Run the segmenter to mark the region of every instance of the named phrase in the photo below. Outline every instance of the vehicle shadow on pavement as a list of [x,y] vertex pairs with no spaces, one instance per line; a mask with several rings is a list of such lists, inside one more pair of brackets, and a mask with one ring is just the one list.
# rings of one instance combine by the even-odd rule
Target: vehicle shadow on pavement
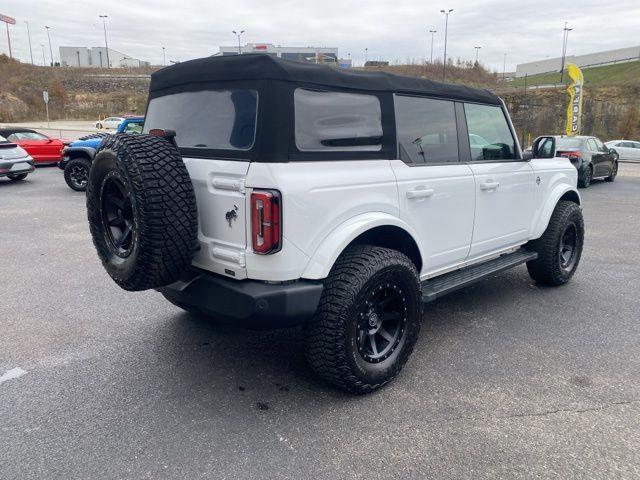
[[[327,398],[358,398],[342,392],[318,378],[305,361],[303,327],[275,330],[244,330],[206,318],[177,310],[158,332],[155,348],[164,351],[177,348],[182,350],[182,359],[176,364],[178,377],[186,378],[199,375],[199,381],[213,392],[235,392],[254,399],[256,408],[268,409],[276,397],[286,403],[282,396],[294,391],[297,399],[302,394],[316,400],[319,394]],[[425,306],[421,336],[405,369],[389,388],[403,388],[401,384],[419,379],[424,384],[422,368],[437,369],[443,358],[438,358],[439,352],[450,348],[451,343],[461,332],[485,326],[495,327],[496,319],[486,314],[500,301],[504,309],[513,308],[523,296],[531,295],[532,282],[525,271],[519,269],[514,273],[506,273],[442,298]],[[372,395],[384,394],[387,389],[382,389]]]

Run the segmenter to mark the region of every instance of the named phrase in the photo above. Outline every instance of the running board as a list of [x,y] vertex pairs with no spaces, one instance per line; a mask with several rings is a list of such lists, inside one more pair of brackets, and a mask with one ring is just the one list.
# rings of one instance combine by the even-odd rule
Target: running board
[[492,260],[470,266],[433,278],[433,279],[422,282],[422,298],[423,302],[430,302],[446,294],[472,284],[490,276],[532,260],[535,260],[539,255],[535,252],[529,251],[522,248],[512,253],[503,255]]

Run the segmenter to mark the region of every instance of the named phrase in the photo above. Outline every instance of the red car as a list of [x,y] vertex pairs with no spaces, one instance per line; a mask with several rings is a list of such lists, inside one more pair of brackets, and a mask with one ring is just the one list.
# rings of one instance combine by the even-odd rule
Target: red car
[[32,129],[12,127],[10,128],[0,128],[0,135],[9,141],[18,145],[28,152],[33,159],[35,164],[42,164],[57,163],[61,158],[61,152],[65,145],[69,141],[51,138]]

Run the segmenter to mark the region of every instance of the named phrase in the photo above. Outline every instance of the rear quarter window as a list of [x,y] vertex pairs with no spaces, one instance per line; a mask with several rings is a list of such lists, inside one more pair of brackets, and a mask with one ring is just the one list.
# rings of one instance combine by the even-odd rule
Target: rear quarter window
[[383,135],[381,107],[379,99],[373,95],[326,91],[321,91],[299,88],[294,91],[295,121],[295,141],[297,149],[303,152],[326,152],[330,151],[345,152],[377,152],[382,149]]
[[154,98],[149,102],[143,132],[147,133],[153,128],[174,130],[176,134],[176,141],[179,147],[221,150],[248,150],[252,148],[255,139],[258,103],[258,91],[250,89],[230,89],[228,90],[211,90],[176,93]]

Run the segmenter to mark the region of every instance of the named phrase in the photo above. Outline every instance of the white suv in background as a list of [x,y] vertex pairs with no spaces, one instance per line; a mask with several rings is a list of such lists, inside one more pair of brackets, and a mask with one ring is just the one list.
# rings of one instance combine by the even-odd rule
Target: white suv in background
[[162,69],[152,75],[144,133],[138,136],[116,135],[104,140],[93,162],[87,189],[88,216],[95,247],[109,275],[125,290],[157,289],[171,302],[187,310],[246,326],[265,328],[304,325],[308,359],[316,372],[339,387],[355,393],[370,392],[392,380],[407,361],[419,334],[423,303],[508,268],[525,263],[535,281],[558,286],[570,280],[580,261],[584,230],[576,170],[566,158],[554,158],[553,136],[536,140],[532,159],[524,159],[503,101],[488,91],[377,72],[349,71],[282,60],[266,55],[203,58]]

